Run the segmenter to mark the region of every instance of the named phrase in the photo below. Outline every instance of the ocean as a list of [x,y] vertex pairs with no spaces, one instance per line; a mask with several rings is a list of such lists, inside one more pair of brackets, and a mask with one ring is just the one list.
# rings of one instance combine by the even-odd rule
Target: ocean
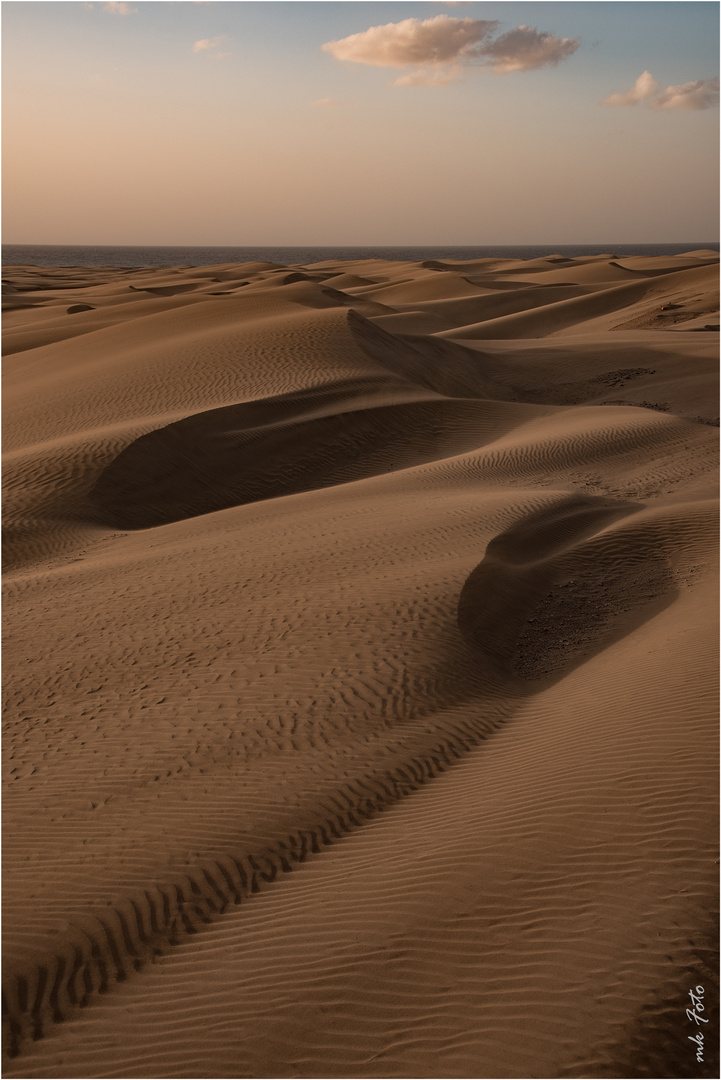
[[352,261],[366,259],[415,262],[436,259],[471,260],[485,258],[530,259],[556,254],[571,258],[607,254],[617,257],[674,255],[700,249],[718,250],[719,242],[691,242],[685,243],[645,244],[525,245],[499,246],[414,246],[257,247],[171,247],[2,245],[2,265],[73,266],[104,266],[120,268],[175,266],[201,266],[262,261],[291,266],[330,261]]

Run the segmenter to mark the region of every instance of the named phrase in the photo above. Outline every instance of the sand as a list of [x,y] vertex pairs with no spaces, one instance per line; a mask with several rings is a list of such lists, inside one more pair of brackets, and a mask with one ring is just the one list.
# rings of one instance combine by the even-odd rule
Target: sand
[[145,269],[5,267],[5,426],[4,1077],[626,1077],[717,1076],[714,1026],[698,1063],[687,992],[699,984],[714,1002],[716,892],[717,448],[718,252],[698,251],[663,259],[600,257],[478,262],[261,264]]

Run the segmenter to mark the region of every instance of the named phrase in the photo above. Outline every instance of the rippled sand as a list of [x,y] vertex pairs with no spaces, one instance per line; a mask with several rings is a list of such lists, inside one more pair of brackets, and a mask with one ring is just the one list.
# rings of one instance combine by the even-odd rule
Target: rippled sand
[[686,1012],[689,986],[712,986],[715,886],[718,253],[699,251],[676,257],[403,263],[256,264],[140,269],[5,267],[5,525],[4,980],[7,1009],[5,1077],[608,1077],[717,1075],[711,1047],[698,1065]]

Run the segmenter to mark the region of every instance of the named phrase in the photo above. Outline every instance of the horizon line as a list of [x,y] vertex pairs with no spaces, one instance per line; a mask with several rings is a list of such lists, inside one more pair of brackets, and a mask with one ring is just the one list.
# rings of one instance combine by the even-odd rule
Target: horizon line
[[[301,244],[263,244],[259,243],[215,244],[211,243],[201,244],[155,244],[137,243],[127,244],[99,243],[25,243],[10,241],[2,241],[2,247],[67,247],[90,248],[216,248],[233,249],[256,248],[270,249],[315,248],[380,248],[390,250],[400,248],[440,248],[444,247],[461,248],[506,247],[544,247],[554,244],[561,247],[632,245],[653,246],[661,244],[683,244],[696,242],[691,240],[672,240],[667,239],[652,241],[620,241],[545,242],[475,243],[467,244],[442,243],[412,244],[408,243],[384,244],[365,243]],[[709,243],[721,246],[721,239]]]

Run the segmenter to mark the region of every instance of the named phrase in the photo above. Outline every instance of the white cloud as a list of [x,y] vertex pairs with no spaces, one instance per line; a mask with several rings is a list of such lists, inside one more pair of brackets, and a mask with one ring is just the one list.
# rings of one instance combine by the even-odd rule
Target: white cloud
[[224,59],[231,55],[230,52],[223,52],[217,51],[222,43],[227,40],[227,35],[221,35],[211,39],[202,39],[195,42],[192,47],[193,53],[199,53],[203,52],[209,57],[215,59]]
[[443,14],[421,21],[414,18],[371,28],[338,41],[325,43],[321,48],[338,59],[375,66],[400,67],[418,64],[437,64],[471,54],[478,44],[498,23],[491,21],[452,18]]
[[211,39],[202,39],[195,42],[192,47],[192,52],[199,52],[212,49],[217,48],[222,40],[221,36]]
[[125,2],[119,2],[119,0],[112,0],[103,4],[103,10],[112,14],[125,15],[138,12],[136,8]]
[[462,75],[462,68],[460,64],[450,64],[452,65],[419,68],[406,75],[398,77],[391,85],[396,86],[414,86],[418,85],[435,86],[445,86]]
[[637,79],[631,88],[623,93],[616,93],[603,100],[601,104],[616,107],[633,106],[643,101],[647,107],[666,110],[701,110],[711,108],[719,102],[719,78],[703,79],[681,85],[672,85],[663,90],[657,80],[646,70]]
[[617,107],[634,105],[660,91],[660,85],[648,70],[644,70],[630,89],[623,93],[617,93],[604,100],[601,104]]
[[494,39],[493,35],[499,25],[496,20],[459,19],[446,15],[438,15],[425,20],[410,18],[400,22],[377,26],[340,40],[326,43],[321,48],[339,60],[384,67],[411,67],[415,70],[397,79],[393,85],[444,85],[460,76],[468,66],[487,66],[500,74],[554,65],[574,52],[580,43],[577,39],[562,39],[527,26],[521,26]]
[[673,110],[704,110],[719,104],[719,78],[708,78],[680,85],[671,85],[664,90],[657,100],[652,103],[655,108]]

